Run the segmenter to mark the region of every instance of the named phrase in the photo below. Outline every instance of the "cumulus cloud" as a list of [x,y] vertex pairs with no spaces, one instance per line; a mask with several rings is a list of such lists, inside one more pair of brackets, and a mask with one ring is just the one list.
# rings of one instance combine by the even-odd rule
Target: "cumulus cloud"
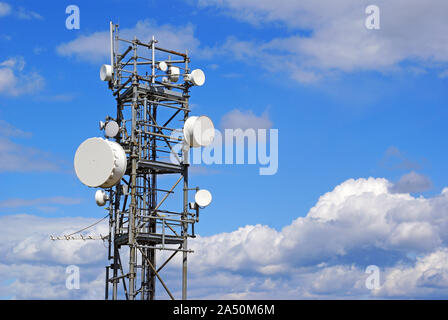
[[380,8],[380,30],[370,30],[365,27],[366,14],[365,9],[372,3],[366,0],[320,1],[307,0],[303,1],[277,1],[199,0],[199,7],[215,8],[238,19],[261,27],[272,26],[283,26],[290,35],[261,42],[250,39],[230,39],[220,48],[243,60],[262,62],[265,67],[273,71],[280,65],[282,72],[288,72],[290,77],[302,83],[314,82],[335,72],[379,71],[384,72],[392,72],[400,68],[403,61],[425,68],[435,67],[448,61],[447,28],[444,14],[448,5],[445,0],[432,0],[424,3],[418,0],[378,1],[374,3]]
[[[189,256],[189,298],[240,299],[373,298],[439,298],[448,295],[448,232],[448,189],[431,198],[415,197],[408,194],[396,194],[389,191],[390,182],[385,179],[370,178],[345,181],[329,192],[321,196],[315,206],[303,217],[299,217],[279,231],[264,225],[247,225],[232,232],[197,238],[190,241],[195,253]],[[0,236],[0,254],[2,261],[0,268],[0,276],[12,278],[11,283],[0,283],[0,295],[24,298],[102,298],[106,251],[101,242],[75,241],[50,242],[47,235],[68,233],[82,226],[91,224],[94,219],[78,218],[43,218],[26,215],[0,217],[4,230]],[[179,267],[182,256],[176,256],[161,274],[174,294],[180,294]],[[65,267],[70,264],[79,265],[86,278],[81,278],[81,289],[75,293],[65,289]],[[381,273],[379,289],[368,290],[365,285],[368,275],[364,272],[369,264],[378,266]],[[90,235],[107,234],[107,224],[103,223],[88,231]],[[52,272],[39,275],[44,264]],[[158,292],[160,298],[166,298],[162,288]]]
[[[138,21],[134,28],[124,28],[119,30],[121,37],[128,39],[132,39],[136,36],[140,41],[148,43],[151,39],[153,34],[159,41],[158,46],[169,48],[181,52],[190,51],[195,52],[199,45],[199,41],[195,38],[193,25],[189,24],[179,27],[167,24],[163,25],[157,25],[154,21],[148,20]],[[73,56],[81,60],[96,63],[110,60],[110,46],[109,31],[101,31],[86,35],[80,36],[69,42],[61,44],[57,47],[57,53],[63,56]]]
[[[3,228],[2,237],[3,242],[0,246],[0,256],[2,257],[0,265],[0,277],[3,281],[0,285],[0,296],[4,298],[23,299],[97,299],[104,297],[104,268],[106,256],[106,251],[103,245],[94,241],[50,241],[50,235],[57,235],[68,234],[93,223],[98,219],[91,218],[44,218],[22,214],[24,215],[4,216],[0,217]],[[65,285],[67,276],[66,267],[73,264],[80,267],[80,290],[68,290]],[[102,223],[95,226],[88,231],[85,235],[107,235],[107,224]]]
[[16,96],[33,93],[43,88],[45,84],[44,78],[36,72],[24,72],[25,65],[25,61],[23,57],[15,57],[6,60],[0,63],[0,94],[4,94],[8,96]]
[[[276,287],[281,293],[285,286],[290,298],[321,297],[356,297],[361,298],[371,296],[424,297],[438,296],[446,290],[434,287],[422,289],[417,280],[404,292],[391,289],[406,281],[403,277],[408,273],[397,273],[397,269],[414,270],[416,279],[426,279],[424,275],[426,269],[437,268],[437,277],[443,279],[448,275],[445,269],[438,267],[427,257],[446,251],[448,219],[445,217],[448,209],[448,200],[446,192],[432,198],[415,198],[407,194],[396,194],[389,191],[390,182],[385,179],[370,179],[350,179],[324,195],[319,200],[306,216],[298,218],[289,225],[278,231],[267,226],[257,225],[243,227],[233,232],[216,235],[192,241],[197,252],[191,259],[194,269],[206,278],[213,277],[213,272],[243,275],[248,274],[259,280],[263,279],[280,283]],[[365,288],[364,282],[367,276],[364,272],[366,267],[372,264],[378,266],[384,274],[382,286],[390,289],[371,292]],[[260,283],[247,292],[242,289],[240,293],[247,298],[266,298],[270,295],[277,297],[277,290],[262,289]],[[429,260],[427,268],[418,268],[419,262]],[[418,260],[412,259],[412,254],[417,256]]]

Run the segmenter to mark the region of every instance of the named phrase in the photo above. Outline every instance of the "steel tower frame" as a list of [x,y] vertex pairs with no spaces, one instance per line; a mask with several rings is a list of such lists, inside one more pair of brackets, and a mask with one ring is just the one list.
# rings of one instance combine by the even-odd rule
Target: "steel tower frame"
[[[127,155],[128,163],[127,170],[120,183],[106,190],[109,195],[109,219],[108,258],[111,264],[106,267],[106,277],[105,298],[119,299],[122,292],[126,299],[153,300],[155,296],[157,279],[171,299],[175,298],[159,273],[177,253],[182,253],[182,299],[187,299],[187,254],[193,251],[188,248],[188,237],[194,237],[194,224],[199,221],[199,207],[189,208],[189,191],[199,190],[188,186],[188,161],[183,162],[189,151],[185,148],[178,152],[172,147],[183,139],[172,134],[189,116],[189,91],[192,84],[182,80],[184,74],[189,74],[189,59],[188,52],[182,53],[156,46],[158,41],[153,37],[147,44],[135,38],[130,40],[120,38],[117,25],[110,23],[111,65],[113,70],[112,79],[109,84],[117,103],[116,118],[108,116],[105,120],[114,120],[120,125],[119,133],[114,138],[124,149]],[[158,70],[158,64],[164,60],[168,66],[177,66],[180,71],[180,83],[166,81],[167,75]],[[177,209],[161,209],[168,199],[182,186],[182,205]],[[161,175],[173,175],[177,177],[176,182],[162,189],[159,184],[167,183],[167,179],[158,180]],[[122,259],[124,248],[129,248],[129,262],[126,266]],[[168,256],[160,265],[156,258],[161,251],[165,251]],[[178,164],[164,159],[173,153],[179,160]],[[125,49],[122,53],[118,53],[123,44]]]

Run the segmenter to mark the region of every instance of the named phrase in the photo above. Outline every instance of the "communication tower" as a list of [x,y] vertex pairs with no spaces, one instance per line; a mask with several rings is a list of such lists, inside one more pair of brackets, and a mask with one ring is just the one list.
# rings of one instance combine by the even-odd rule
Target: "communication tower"
[[[201,69],[190,70],[190,59],[187,52],[183,53],[159,47],[154,36],[147,43],[138,39],[124,39],[119,36],[118,26],[110,22],[110,64],[103,65],[100,70],[100,78],[107,83],[116,100],[116,114],[100,122],[100,129],[104,131],[104,136],[87,139],[77,149],[74,161],[76,174],[83,184],[93,188],[101,188],[95,192],[95,201],[100,207],[108,204],[109,222],[109,233],[106,239],[108,243],[108,258],[111,264],[106,266],[105,299],[116,298],[151,300],[156,298],[156,284],[158,280],[172,300],[173,295],[162,277],[165,266],[178,254],[182,254],[182,299],[187,299],[187,256],[191,251],[188,246],[188,238],[195,236],[194,226],[199,220],[199,209],[210,205],[212,198],[210,192],[189,187],[188,168],[188,155],[190,148],[208,146],[214,139],[214,127],[212,122],[207,116],[190,116],[190,87],[204,85],[205,75]],[[175,134],[178,126],[182,126],[180,136]],[[161,252],[168,252],[160,262]],[[189,202],[194,191],[194,202]],[[174,148],[180,144],[181,148]]]

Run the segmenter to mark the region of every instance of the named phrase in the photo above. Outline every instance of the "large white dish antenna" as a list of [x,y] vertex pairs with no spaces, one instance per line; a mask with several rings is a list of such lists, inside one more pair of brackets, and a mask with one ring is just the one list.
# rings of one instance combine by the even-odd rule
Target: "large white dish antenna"
[[126,170],[127,162],[126,154],[123,148],[118,143],[100,138],[89,138],[82,143],[78,148],[75,154],[74,163],[75,171],[77,176],[82,183],[90,187],[97,187],[108,188],[113,186],[119,182],[123,176]]
[[168,69],[169,80],[172,82],[177,82],[179,80],[180,74],[180,69],[178,67],[170,66]]
[[196,204],[200,207],[207,207],[212,201],[212,197],[211,193],[207,190],[206,189],[202,189],[198,191],[197,191],[195,195],[195,200]]
[[113,70],[111,65],[102,64],[100,71],[100,79],[103,81],[111,81],[112,79],[112,74]]
[[214,125],[211,119],[206,116],[193,116],[188,118],[185,122],[183,130],[185,140],[190,147],[204,147],[209,145],[213,142],[215,134],[215,130]]
[[205,82],[205,76],[204,72],[200,69],[194,69],[190,74],[186,74],[185,77],[185,81],[188,81],[192,83],[193,85],[198,86],[202,86]]
[[109,199],[109,197],[104,190],[97,190],[95,194],[95,200],[97,205],[100,206],[104,206]]

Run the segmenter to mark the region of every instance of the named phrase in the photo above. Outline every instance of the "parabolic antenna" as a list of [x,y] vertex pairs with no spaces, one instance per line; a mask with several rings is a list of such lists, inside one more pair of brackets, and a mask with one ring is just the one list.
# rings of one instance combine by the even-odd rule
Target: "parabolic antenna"
[[206,116],[193,116],[188,118],[185,122],[183,131],[185,140],[189,146],[194,147],[204,147],[210,145],[213,141],[215,133],[214,125],[210,118]]
[[111,138],[115,137],[118,133],[120,128],[117,122],[115,121],[110,121],[106,123],[105,128],[105,135],[110,138]]
[[157,64],[157,68],[162,71],[165,72],[167,71],[168,67],[167,63],[164,61],[162,61]]
[[193,85],[198,86],[202,86],[205,82],[205,76],[204,72],[200,69],[194,69],[190,74],[186,74],[185,77],[185,81],[188,81],[192,83]]
[[202,190],[197,191],[195,195],[195,200],[196,204],[200,207],[205,207],[209,205],[210,204],[212,200],[212,196],[210,192],[209,191],[205,189],[200,189]]
[[95,194],[95,200],[97,205],[100,206],[104,206],[109,199],[109,198],[105,191],[103,190],[97,190]]
[[113,69],[112,71],[112,67],[113,66],[104,64],[101,66],[100,73],[100,79],[103,81],[111,81],[112,79],[112,75]]
[[168,68],[169,80],[172,82],[177,82],[179,80],[180,74],[180,69],[177,67],[171,66]]
[[108,188],[113,186],[119,182],[123,176],[126,170],[127,162],[126,154],[123,148],[118,143],[99,138],[89,138],[82,143],[78,148],[75,154],[74,165],[77,176],[82,183],[90,187],[97,187]]

